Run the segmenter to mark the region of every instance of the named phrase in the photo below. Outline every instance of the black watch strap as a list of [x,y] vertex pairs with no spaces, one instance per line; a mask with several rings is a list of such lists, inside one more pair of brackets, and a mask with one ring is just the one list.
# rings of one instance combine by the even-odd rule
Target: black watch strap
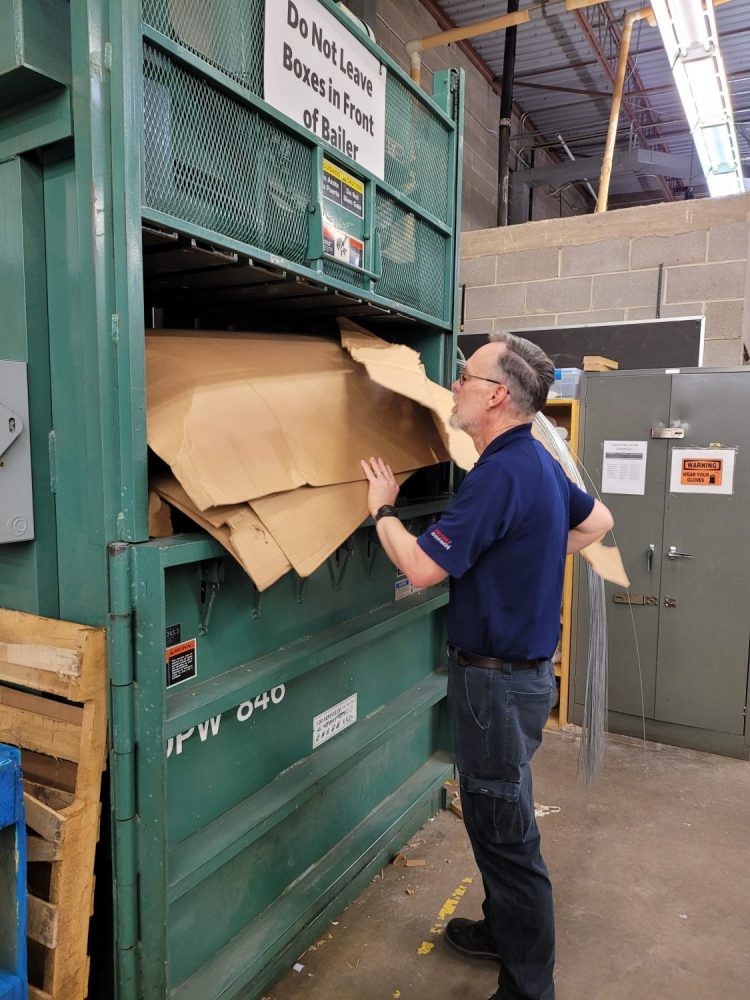
[[398,513],[396,507],[391,505],[382,505],[373,517],[376,524],[381,518],[388,517],[398,517]]

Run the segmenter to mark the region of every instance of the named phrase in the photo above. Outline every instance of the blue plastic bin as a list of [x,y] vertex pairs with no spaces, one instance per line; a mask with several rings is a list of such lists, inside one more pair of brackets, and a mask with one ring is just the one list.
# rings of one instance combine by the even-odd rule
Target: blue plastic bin
[[26,837],[20,750],[0,743],[0,1000],[27,1000],[28,992],[27,981],[26,920]]

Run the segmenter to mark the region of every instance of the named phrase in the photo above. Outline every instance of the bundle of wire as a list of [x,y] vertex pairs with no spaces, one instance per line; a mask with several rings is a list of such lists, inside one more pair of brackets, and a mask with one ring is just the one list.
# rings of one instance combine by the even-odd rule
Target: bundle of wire
[[[602,769],[605,755],[605,729],[607,706],[607,625],[604,580],[586,563],[589,606],[589,639],[584,710],[579,757],[579,770],[585,782],[590,783]],[[535,418],[535,430],[544,444],[560,463],[567,476],[581,488],[585,489],[583,479],[567,446],[548,419],[539,412]]]

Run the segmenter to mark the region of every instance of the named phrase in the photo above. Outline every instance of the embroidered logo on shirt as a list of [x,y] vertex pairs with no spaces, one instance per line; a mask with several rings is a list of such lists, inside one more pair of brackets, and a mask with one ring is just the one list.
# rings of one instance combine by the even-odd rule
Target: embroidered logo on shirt
[[430,533],[434,540],[445,549],[448,550],[452,547],[452,541],[442,532],[436,528]]

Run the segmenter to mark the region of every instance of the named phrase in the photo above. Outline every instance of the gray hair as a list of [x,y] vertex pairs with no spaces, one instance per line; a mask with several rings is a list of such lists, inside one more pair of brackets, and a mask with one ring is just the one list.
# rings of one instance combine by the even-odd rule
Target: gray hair
[[548,393],[554,379],[555,365],[540,347],[528,340],[509,333],[497,332],[489,335],[489,341],[505,345],[507,351],[499,360],[499,367],[508,386],[509,394],[517,411],[520,416],[532,416],[543,408],[547,401]]

